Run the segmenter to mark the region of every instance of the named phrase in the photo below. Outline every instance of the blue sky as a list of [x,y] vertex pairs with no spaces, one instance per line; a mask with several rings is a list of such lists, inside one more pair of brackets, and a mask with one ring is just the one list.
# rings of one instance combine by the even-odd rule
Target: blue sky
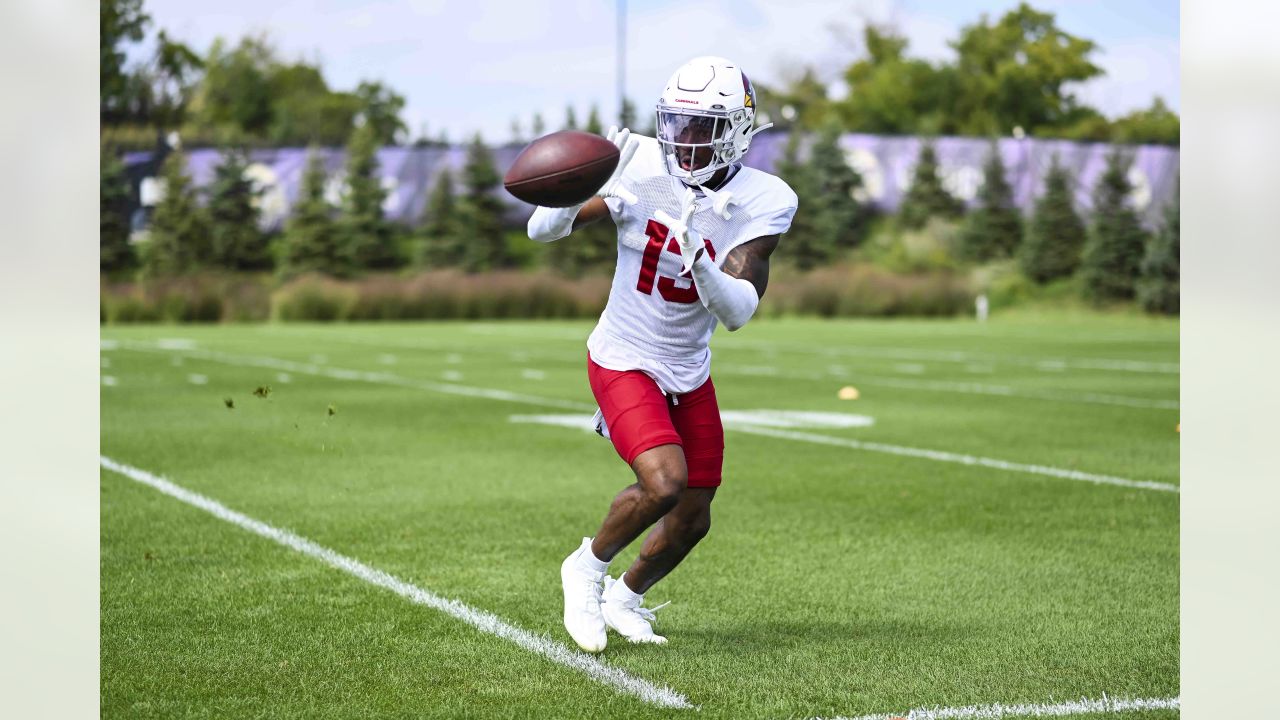
[[[549,130],[560,126],[568,103],[576,106],[580,122],[594,103],[606,119],[616,113],[616,0],[473,0],[466,2],[443,0],[221,0],[217,4],[175,0],[145,0],[145,6],[159,26],[203,52],[215,38],[266,32],[286,57],[319,61],[332,87],[350,90],[362,79],[382,79],[407,97],[406,119],[413,134],[446,132],[455,141],[479,131],[490,141],[509,139],[513,117],[527,130],[533,113],[541,112]],[[984,13],[994,19],[1018,3],[1008,1],[942,0],[629,0],[626,81],[628,94],[642,110],[651,105],[673,69],[694,55],[715,54],[732,58],[762,82],[781,82],[807,64],[832,80],[859,52],[857,41],[864,22],[893,23],[909,37],[911,53],[935,60],[951,56],[946,42]],[[1076,88],[1081,97],[1111,116],[1149,105],[1157,94],[1179,109],[1179,17],[1177,0],[1037,0],[1032,6],[1056,13],[1061,28],[1099,43],[1102,49],[1095,59],[1108,75]]]

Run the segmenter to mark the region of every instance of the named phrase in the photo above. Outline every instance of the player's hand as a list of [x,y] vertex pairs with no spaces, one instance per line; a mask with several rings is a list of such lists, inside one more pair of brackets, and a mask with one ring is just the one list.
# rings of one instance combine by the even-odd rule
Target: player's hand
[[699,251],[703,249],[703,243],[701,237],[689,227],[689,223],[697,209],[696,198],[692,190],[687,189],[682,198],[681,215],[679,219],[673,218],[663,210],[655,211],[655,218],[666,226],[675,238],[680,249],[683,265],[681,274],[691,271]]
[[620,132],[616,126],[610,126],[606,138],[618,148],[620,152],[619,162],[613,174],[595,194],[602,198],[615,197],[630,205],[638,203],[638,197],[621,183],[623,173],[637,150],[639,141],[630,137],[630,130],[624,128]]

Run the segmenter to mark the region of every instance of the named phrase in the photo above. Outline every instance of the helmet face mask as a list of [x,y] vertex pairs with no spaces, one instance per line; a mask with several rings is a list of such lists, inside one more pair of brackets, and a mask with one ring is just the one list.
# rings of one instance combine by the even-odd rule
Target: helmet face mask
[[688,184],[704,185],[720,170],[740,160],[749,147],[752,136],[771,125],[753,128],[755,96],[751,83],[736,65],[724,58],[699,57],[679,68],[670,80],[656,107],[657,140],[661,149],[668,174]]

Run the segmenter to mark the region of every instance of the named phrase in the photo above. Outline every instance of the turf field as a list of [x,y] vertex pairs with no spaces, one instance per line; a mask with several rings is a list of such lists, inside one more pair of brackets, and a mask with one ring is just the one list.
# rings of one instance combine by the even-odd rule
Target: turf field
[[[1178,696],[1178,328],[1175,322],[1123,316],[1005,316],[989,321],[761,321],[713,340],[713,372],[728,430],[724,485],[715,499],[712,532],[681,567],[649,593],[667,646],[630,646],[615,635],[599,657],[578,652],[562,628],[558,563],[595,529],[612,496],[633,478],[606,441],[582,429],[594,407],[585,378],[586,322],[103,328],[101,358],[101,704],[110,717],[601,717],[738,718],[883,717],[1011,717],[1050,711],[1081,717],[1177,717],[1176,708],[1117,712],[1133,699],[1171,707]],[[615,576],[634,558],[634,547],[613,563]]]

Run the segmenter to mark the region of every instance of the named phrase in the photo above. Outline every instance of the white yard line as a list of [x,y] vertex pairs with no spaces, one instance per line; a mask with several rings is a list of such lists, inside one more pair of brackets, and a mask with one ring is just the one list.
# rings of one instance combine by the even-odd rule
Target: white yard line
[[1005,471],[1026,473],[1064,479],[1156,491],[1179,492],[1178,486],[1172,484],[1152,481],[1142,481],[1047,466],[1019,463],[978,456],[859,440],[765,427],[738,424],[731,427],[738,431],[753,434],[847,448],[856,449],[965,465],[986,467]]
[[860,385],[893,387],[902,389],[947,392],[1019,398],[1081,404],[1098,404],[1140,408],[1178,410],[1180,406],[1178,401],[1174,401],[1087,392],[1021,389],[1006,385],[910,379],[851,373],[843,369],[839,372],[829,367],[826,374],[816,373],[785,372],[772,366],[717,364],[713,370],[718,374],[728,374],[775,377],[783,379],[854,383]]
[[1062,369],[1109,370],[1141,373],[1178,374],[1180,370],[1178,363],[1105,358],[1060,358],[1019,355],[1002,355],[956,351],[934,350],[879,346],[849,347],[810,347],[734,339],[717,340],[714,349],[737,350],[753,350],[767,352],[784,352],[821,355],[831,357],[865,357],[898,360],[933,361],[963,363],[981,362],[1010,364],[1037,368],[1046,363]]
[[510,624],[495,615],[443,597],[320,545],[286,530],[280,529],[233,510],[212,499],[182,487],[149,472],[100,456],[101,466],[211,514],[218,518],[334,567],[368,583],[391,591],[417,604],[430,607],[471,625],[482,632],[500,637],[556,663],[585,674],[590,679],[654,705],[673,708],[694,708],[685,696],[665,686],[656,685],[604,663],[592,656]]
[[1087,699],[1051,704],[996,704],[977,706],[920,708],[900,713],[895,713],[828,718],[831,720],[997,720],[1005,718],[1060,717],[1090,713],[1117,713],[1134,711],[1180,709],[1180,698],[1110,698],[1105,696],[1100,699]]
[[[512,402],[531,405],[594,412],[597,408],[592,404],[524,394],[495,389],[408,379],[386,373],[375,373],[301,363],[270,357],[233,355],[214,351],[200,350],[165,351],[144,343],[124,342],[122,348],[154,352],[181,352],[184,356],[239,366],[264,367],[338,379],[385,384],[436,392]],[[1179,493],[1177,485],[1151,481],[1143,481],[1046,466],[1027,464],[956,453],[767,428],[733,424],[728,427],[734,430],[792,440],[946,462],[1095,483]]]
[[[727,363],[715,363],[714,370],[719,374],[764,375],[792,379],[821,380],[844,380],[861,384],[966,394],[987,395],[1079,404],[1094,404],[1141,408],[1179,410],[1179,402],[1175,400],[1164,400],[1082,391],[1019,389],[1011,386],[961,382],[920,380],[859,374],[855,377],[846,377],[851,374],[842,366],[830,366],[826,375],[818,373],[784,372],[774,366],[747,365]],[[295,332],[291,334],[362,346],[372,346],[427,351],[458,348],[456,341],[445,343],[421,341],[385,340],[348,335],[308,334]],[[565,354],[561,352],[532,352],[525,350],[519,353],[519,362],[525,362],[533,356],[545,361],[564,362]],[[913,375],[924,367],[917,364],[905,364]],[[980,372],[989,373],[994,372],[994,368],[986,364]],[[960,362],[962,358],[948,358]],[[977,372],[966,366],[966,371]],[[1128,362],[1124,361],[1097,361],[1102,362]],[[476,334],[501,334],[484,332]]]

